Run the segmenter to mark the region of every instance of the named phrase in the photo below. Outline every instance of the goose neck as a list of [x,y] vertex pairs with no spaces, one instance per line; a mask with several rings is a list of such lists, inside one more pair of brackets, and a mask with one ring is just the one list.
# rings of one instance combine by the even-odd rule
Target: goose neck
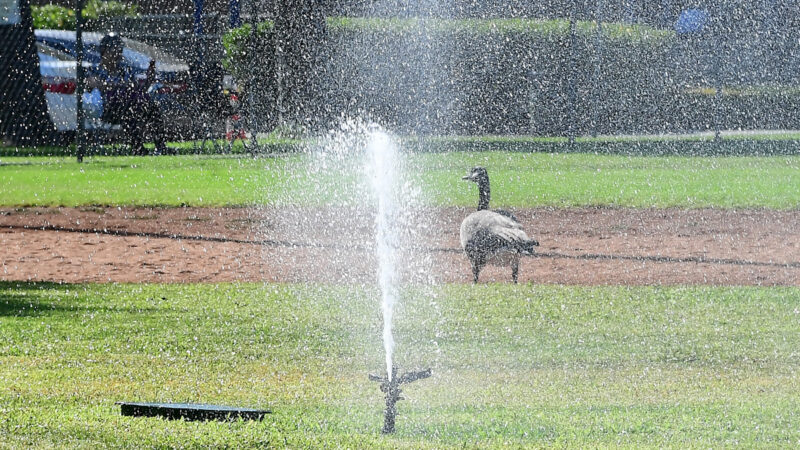
[[479,192],[479,199],[478,210],[484,210],[489,208],[490,196],[490,186],[488,180],[482,180],[478,182]]

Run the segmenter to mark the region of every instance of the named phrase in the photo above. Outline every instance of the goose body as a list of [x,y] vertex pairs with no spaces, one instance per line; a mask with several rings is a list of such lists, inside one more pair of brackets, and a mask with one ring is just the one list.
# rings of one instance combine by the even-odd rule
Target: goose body
[[473,281],[477,284],[480,271],[485,265],[510,266],[512,270],[512,279],[516,284],[518,277],[519,262],[522,255],[533,255],[538,242],[528,237],[521,225],[514,216],[505,211],[494,211],[488,210],[490,192],[488,175],[485,169],[481,167],[475,167],[464,179],[478,183],[480,197],[478,211],[472,213],[463,220],[460,229],[460,239],[461,245],[472,266],[473,274]]

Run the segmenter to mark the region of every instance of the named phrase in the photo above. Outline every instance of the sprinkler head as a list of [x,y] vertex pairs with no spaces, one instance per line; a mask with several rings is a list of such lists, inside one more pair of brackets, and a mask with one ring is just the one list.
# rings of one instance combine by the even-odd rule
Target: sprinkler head
[[408,383],[431,376],[431,369],[407,372],[398,377],[397,374],[397,368],[393,366],[392,371],[391,378],[387,376],[385,377],[373,374],[369,374],[369,379],[380,383],[380,390],[385,393],[385,400],[386,408],[384,418],[384,425],[381,433],[388,434],[393,433],[395,429],[395,421],[397,413],[396,402],[404,398],[400,395],[402,391],[399,384]]

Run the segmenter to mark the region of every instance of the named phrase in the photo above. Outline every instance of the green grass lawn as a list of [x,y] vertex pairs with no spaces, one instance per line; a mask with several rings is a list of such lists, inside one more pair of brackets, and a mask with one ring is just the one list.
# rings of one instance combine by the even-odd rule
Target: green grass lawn
[[[800,290],[794,288],[622,287],[589,288],[521,285],[438,286],[403,290],[396,315],[397,363],[403,368],[432,367],[433,377],[407,386],[399,410],[396,436],[380,436],[383,400],[376,384],[367,380],[367,373],[383,370],[378,294],[368,288],[296,285],[227,284],[203,285],[64,285],[3,282],[0,291],[0,447],[245,447],[249,446],[328,447],[556,446],[579,447],[794,447],[800,443],[799,313]],[[201,402],[267,408],[273,411],[263,422],[197,423],[120,416],[116,401]]]
[[[791,447],[800,444],[800,385],[798,367],[800,290],[793,288],[595,288],[498,285],[417,287],[403,291],[395,320],[398,364],[403,368],[432,367],[435,376],[406,387],[395,436],[380,436],[383,402],[376,384],[367,381],[367,373],[383,370],[380,308],[374,290],[347,286],[250,284],[178,285],[65,285],[0,282],[0,448],[85,447],[381,447],[504,446],[637,447]],[[784,209],[800,207],[800,156],[722,157],[638,156],[580,153],[532,153],[517,151],[518,141],[477,140],[474,145],[489,146],[491,151],[406,154],[404,167],[423,204],[438,206],[475,206],[476,187],[459,179],[475,164],[489,168],[494,206],[515,207],[608,205],[639,207],[762,207]],[[361,160],[290,155],[260,158],[211,156],[91,157],[79,165],[70,157],[0,157],[0,206],[154,205],[181,206],[354,204],[369,194]],[[192,423],[121,417],[115,401],[194,402],[268,408],[274,411],[264,422]]]
[[[420,192],[423,203],[440,206],[472,206],[478,201],[475,187],[459,179],[475,164],[488,167],[492,183],[492,205],[510,207],[611,205],[634,207],[763,207],[781,209],[797,208],[800,204],[800,156],[725,157],[641,156],[601,155],[577,153],[526,153],[510,151],[486,151],[482,152],[412,153],[406,155],[405,169]],[[350,204],[363,201],[367,186],[360,160],[328,160],[324,165],[305,153],[265,158],[202,156],[140,157],[90,157],[81,165],[72,158],[40,157],[0,157],[0,206],[148,205],[195,206],[290,204]]]

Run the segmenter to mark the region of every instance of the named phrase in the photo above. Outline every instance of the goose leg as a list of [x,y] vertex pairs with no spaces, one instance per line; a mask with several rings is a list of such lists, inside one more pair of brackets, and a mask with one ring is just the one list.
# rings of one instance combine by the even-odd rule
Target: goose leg
[[520,262],[516,261],[512,263],[512,277],[514,284],[518,284],[518,279],[519,263]]
[[472,266],[473,276],[473,284],[478,284],[479,274],[482,268],[485,264],[485,262],[482,258],[478,257],[470,261]]

